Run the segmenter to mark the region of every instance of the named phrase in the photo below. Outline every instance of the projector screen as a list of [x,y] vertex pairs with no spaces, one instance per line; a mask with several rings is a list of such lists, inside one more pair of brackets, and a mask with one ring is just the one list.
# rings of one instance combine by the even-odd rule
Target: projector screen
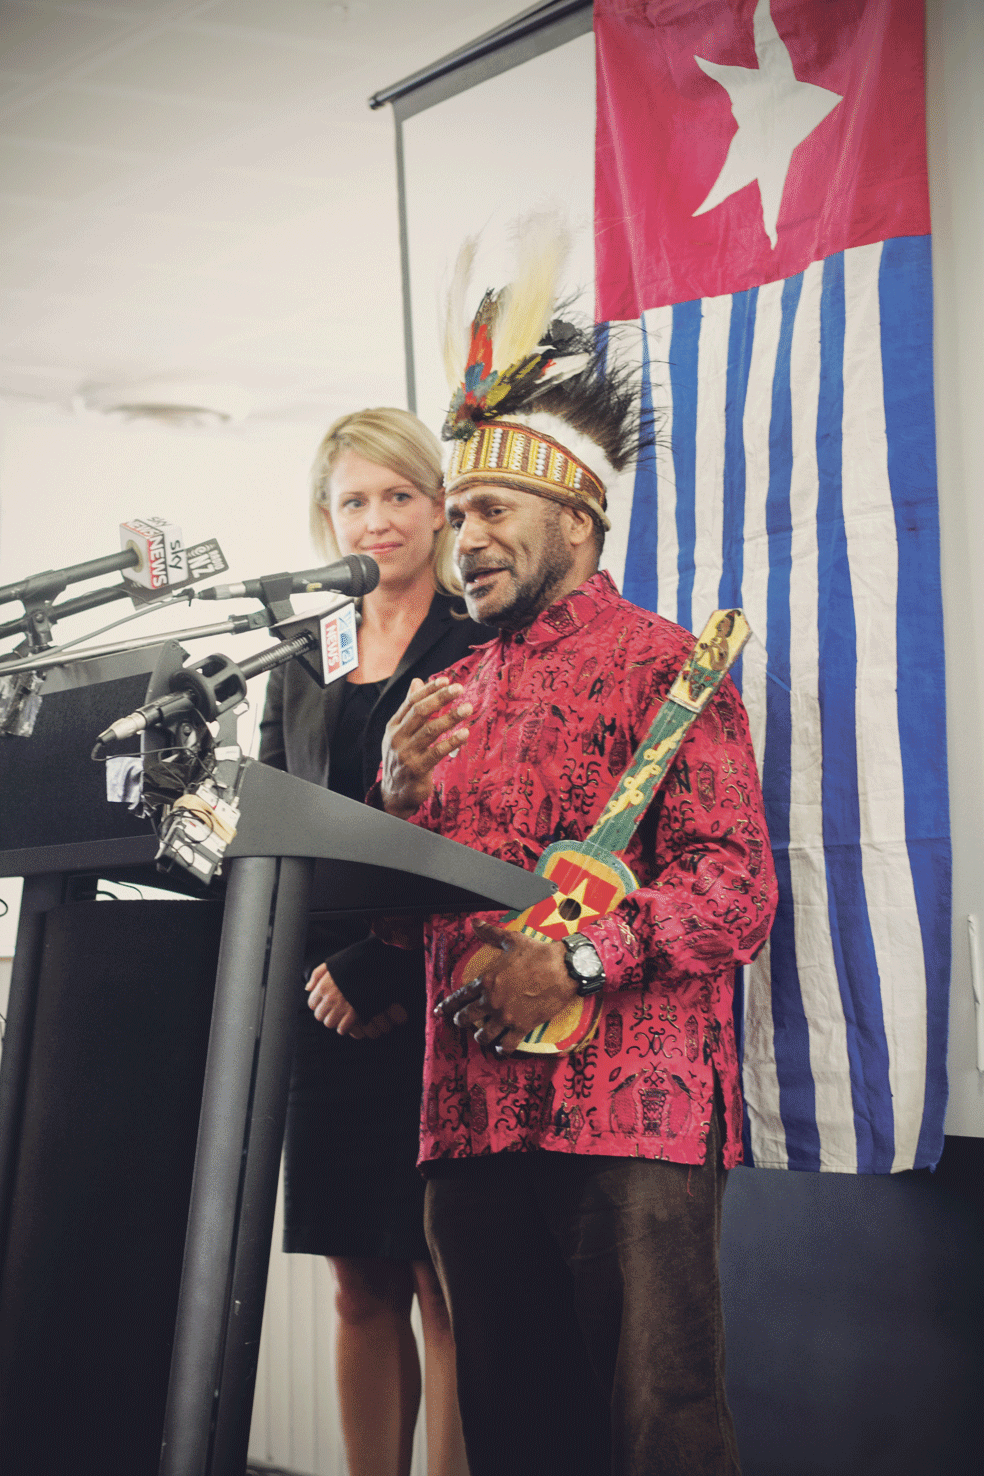
[[511,228],[518,218],[542,207],[559,210],[572,227],[574,242],[566,274],[577,312],[590,321],[593,316],[594,45],[590,32],[512,68],[407,119],[403,125],[409,282],[417,414],[437,430],[450,397],[441,354],[441,322],[445,295],[459,247],[468,236],[478,236],[479,243],[468,306],[473,311],[486,287],[501,287],[512,276]]

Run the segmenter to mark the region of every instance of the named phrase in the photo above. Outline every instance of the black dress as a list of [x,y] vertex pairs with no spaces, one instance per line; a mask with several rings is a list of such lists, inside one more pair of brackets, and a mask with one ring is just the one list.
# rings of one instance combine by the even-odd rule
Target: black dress
[[[343,994],[365,1020],[396,999],[407,1009],[408,1022],[376,1041],[343,1038],[316,1021],[299,986],[299,1012],[285,1138],[285,1251],[311,1254],[420,1260],[428,1257],[422,1222],[423,1182],[416,1168],[423,1054],[424,990],[422,955],[386,948],[358,922],[313,926],[306,947],[307,971],[324,960]],[[403,700],[413,677],[427,678],[459,659],[494,632],[452,614],[453,601],[438,594],[392,678],[381,684],[336,683],[322,690],[296,661],[271,673],[261,731],[261,759],[307,780],[362,799],[377,775],[384,726]]]

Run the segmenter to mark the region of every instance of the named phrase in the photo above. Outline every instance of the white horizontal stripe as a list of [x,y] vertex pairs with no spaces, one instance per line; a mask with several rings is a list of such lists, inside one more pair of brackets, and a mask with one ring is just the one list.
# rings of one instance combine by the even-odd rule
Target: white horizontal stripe
[[[636,468],[634,459],[629,466],[606,484],[607,501],[606,510],[612,525],[606,534],[600,567],[609,573],[619,590],[623,589],[626,558],[631,520],[635,472]],[[641,373],[642,346],[643,338],[639,319],[626,322],[614,322],[609,325],[607,368],[625,364]]]
[[745,500],[743,570],[741,603],[755,636],[743,655],[743,694],[757,761],[761,773],[766,733],[766,665],[769,564],[770,557],[767,527],[767,503],[770,481],[770,435],[775,364],[781,326],[783,282],[779,281],[758,290],[755,325],[743,422],[743,435],[745,454]]
[[819,388],[820,305],[823,267],[818,261],[805,271],[791,345],[792,467],[790,498],[792,537],[790,596],[791,771],[790,808],[790,868],[794,907],[794,935],[801,995],[808,1026],[822,1169],[857,1172],[857,1156],[846,1027],[831,939],[823,838],[822,797],[822,752],[819,688],[817,499],[818,477],[816,444]]
[[698,351],[698,387],[696,429],[695,518],[696,531],[695,560],[696,567],[692,603],[692,627],[698,632],[717,605],[722,565],[723,491],[728,348],[732,300],[730,296],[704,299]]
[[744,970],[745,979],[744,1034],[742,1084],[753,1159],[756,1166],[766,1168],[788,1168],[785,1131],[779,1111],[774,1045],[774,1032],[771,999],[771,952],[768,940],[755,962]]
[[[759,290],[743,423],[745,459],[745,500],[743,570],[741,603],[755,636],[744,651],[742,666],[742,690],[758,767],[761,773],[766,734],[766,660],[769,559],[766,511],[770,477],[770,426],[775,363],[780,331],[782,282]],[[743,1072],[747,1090],[754,1102],[748,1113],[753,1159],[760,1166],[787,1167],[785,1136],[780,1115],[779,1087],[774,1054],[770,968],[768,950],[745,971],[746,996],[745,1001],[746,1034]]]
[[679,578],[676,515],[677,493],[673,455],[674,418],[670,372],[673,313],[671,305],[645,312],[650,362],[650,375],[656,434],[655,458],[657,475],[657,511],[659,532],[657,553],[658,613],[668,620],[677,621],[677,594]]

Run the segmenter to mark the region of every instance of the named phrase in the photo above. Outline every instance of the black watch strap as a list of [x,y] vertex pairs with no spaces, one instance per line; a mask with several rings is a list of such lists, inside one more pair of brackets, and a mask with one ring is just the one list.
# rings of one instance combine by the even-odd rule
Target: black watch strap
[[575,933],[567,936],[562,940],[565,948],[565,964],[568,972],[577,985],[578,996],[586,997],[601,991],[606,981],[602,962],[592,942],[583,935]]

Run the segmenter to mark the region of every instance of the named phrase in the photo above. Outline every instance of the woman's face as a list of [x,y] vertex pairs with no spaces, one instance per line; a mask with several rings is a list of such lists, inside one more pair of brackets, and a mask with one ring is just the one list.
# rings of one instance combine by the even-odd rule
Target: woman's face
[[431,499],[397,472],[367,460],[351,450],[343,451],[330,477],[330,519],[341,554],[368,554],[380,565],[380,587],[411,584],[431,569],[435,534],[444,524],[443,503]]

